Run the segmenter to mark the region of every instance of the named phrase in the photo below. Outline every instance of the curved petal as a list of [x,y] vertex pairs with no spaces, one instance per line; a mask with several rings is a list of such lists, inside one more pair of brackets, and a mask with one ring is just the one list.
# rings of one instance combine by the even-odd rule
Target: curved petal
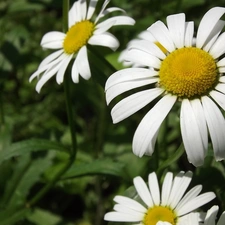
[[171,172],[167,172],[167,173],[164,179],[162,186],[161,204],[163,206],[169,205],[168,204],[168,202],[171,191],[172,186],[173,182],[173,174]]
[[49,32],[44,35],[41,41],[41,46],[44,48],[52,49],[56,49],[63,48],[63,41],[66,35],[64,33],[56,31],[51,31],[53,32]]
[[160,205],[160,191],[157,177],[155,172],[151,173],[150,173],[148,177],[148,181],[149,189],[155,206],[156,205]]
[[219,58],[221,55],[225,53],[225,33],[221,34],[212,46],[209,52],[214,58],[215,59]]
[[217,66],[220,67],[224,67],[225,65],[225,57],[223,58],[217,62]]
[[186,29],[185,27],[185,32],[184,43],[185,47],[191,47],[193,46],[193,42],[194,28],[194,22],[192,21],[190,22],[186,22],[185,25]]
[[125,60],[142,65],[152,68],[160,69],[161,62],[157,57],[143,51],[138,49],[132,49],[128,51],[124,58],[125,58]]
[[79,73],[77,63],[77,59],[75,59],[73,65],[72,64],[72,69],[71,73],[72,79],[74,83],[79,83]]
[[137,40],[130,43],[130,44],[128,48],[128,49],[132,49],[132,48],[140,50],[150,54],[160,59],[164,60],[166,57],[166,56],[156,44],[152,42],[150,42],[146,40]]
[[80,4],[81,14],[81,20],[85,20],[86,19],[87,9],[87,4],[86,0],[80,0]]
[[87,17],[87,18],[85,19],[90,20],[94,13],[96,8],[96,3],[97,5],[98,0],[90,0],[88,8]]
[[202,189],[202,185],[198,185],[194,187],[189,191],[188,191],[178,204],[175,209],[175,210],[179,210],[184,206],[192,199],[193,199],[197,196],[198,196]]
[[218,21],[222,16],[225,12],[225,8],[221,7],[215,7],[211,9],[203,16],[203,17],[199,25],[199,27],[197,33],[196,41],[196,45],[198,48],[202,48],[204,44],[205,45],[208,38]]
[[[221,83],[217,84],[218,85],[214,88],[217,90],[223,93],[224,95],[225,93],[225,83]],[[220,80],[224,80],[222,78],[224,77],[221,77]]]
[[206,150],[202,140],[201,130],[199,128],[198,124],[197,119],[194,112],[189,100],[185,98],[182,102],[181,109],[180,121],[181,131],[182,137],[189,162],[196,166],[199,166],[203,164],[206,152]]
[[79,74],[86,80],[90,79],[91,75],[90,67],[89,65],[87,53],[87,49],[86,46],[83,46],[79,51],[77,55],[77,59],[76,57],[77,62],[77,66]]
[[135,177],[133,181],[134,181],[134,185],[136,190],[138,194],[142,200],[147,206],[149,208],[153,206],[154,205],[153,202],[152,197],[147,186],[141,177]]
[[103,13],[108,4],[109,4],[110,0],[105,0],[105,1],[102,6],[101,10],[95,20],[95,25],[98,21],[98,20],[104,16],[104,13]]
[[219,20],[216,24],[212,31],[210,36],[209,36],[207,40],[207,44],[205,45],[203,49],[208,52],[210,48],[211,48],[221,32],[225,24],[225,21]]
[[118,71],[111,75],[106,82],[105,89],[106,91],[110,88],[115,85],[117,85],[120,83],[131,81],[137,82],[136,81],[138,80],[150,78],[155,76],[159,73],[158,72],[145,68],[127,68]]
[[216,224],[219,225],[224,225],[225,223],[225,212],[223,212],[219,219],[218,223]]
[[115,36],[110,33],[106,32],[98,35],[94,35],[88,40],[88,44],[92,45],[96,45],[108,47],[112,49],[114,52],[119,46],[119,42]]
[[114,106],[111,112],[112,120],[113,118],[113,123],[117,123],[123,120],[136,112],[148,104],[156,98],[161,94],[162,94],[164,90],[160,88],[153,88],[155,89],[146,90],[139,92],[125,98],[118,103]]
[[202,101],[204,112],[208,127],[213,146],[215,157],[217,161],[221,160],[225,158],[225,121],[223,116],[219,109],[215,104],[209,97],[205,96],[203,98],[202,96]]
[[113,25],[114,25],[115,21],[111,21],[107,23],[104,23],[105,21],[101,23],[100,23],[95,27],[96,29],[94,31],[94,35],[98,35],[103,33],[110,29]]
[[[145,153],[155,134],[163,121],[175,103],[177,98],[176,96],[172,96],[168,94],[161,99],[145,116],[140,123],[134,135],[133,142],[133,152],[140,157]],[[153,148],[151,151],[153,152]]]
[[192,179],[192,172],[188,171],[180,177],[178,176],[181,174],[179,174],[175,177],[173,185],[171,191],[170,196],[168,200],[168,205],[173,209],[175,208],[183,196],[189,185]]
[[65,59],[63,60],[62,65],[58,71],[56,75],[56,80],[58,84],[61,84],[63,82],[65,71],[69,63],[73,56],[73,54],[69,55],[66,55]]
[[114,200],[115,202],[125,206],[138,212],[145,213],[146,213],[147,209],[142,205],[138,202],[134,200],[124,196],[118,196],[120,195],[116,196],[115,196]]
[[154,36],[153,36],[149,30],[146,30],[142,32],[138,35],[138,38],[152,42],[156,42],[156,40]]
[[181,14],[178,14],[167,16],[167,23],[168,29],[170,33],[172,39],[174,43],[177,48],[183,48],[184,46],[185,27],[185,14],[183,13],[179,13]]
[[210,208],[207,212],[205,219],[204,225],[215,225],[215,222],[216,218],[219,208],[218,206],[214,206]]
[[160,79],[158,78],[148,78],[144,79],[139,79],[132,81],[130,81],[122,82],[113,86],[108,89],[107,88],[106,95],[106,99],[107,105],[117,96],[129,90],[131,90],[138,87],[144,86],[150,84],[155,83]]
[[108,221],[121,222],[138,222],[144,218],[139,219],[141,218],[140,217],[133,215],[135,216],[129,215],[131,214],[126,214],[118,212],[108,212],[110,213],[106,213],[104,217],[104,220]]
[[195,210],[196,209],[209,202],[216,197],[214,193],[212,192],[208,192],[203,194],[202,194],[193,199],[191,199],[191,200],[187,202],[187,204],[180,209],[176,211],[179,216],[185,215],[186,214],[190,212]]
[[169,31],[163,22],[159,21],[156,22],[148,28],[148,29],[157,41],[166,49],[170,52],[174,51],[175,49],[175,47],[171,37]]
[[114,210],[120,213],[122,213],[134,216],[140,219],[141,220],[143,219],[144,215],[145,214],[136,211],[125,206],[120,204],[116,204],[113,208]]
[[225,110],[225,95],[222,93],[214,90],[209,93],[210,95],[219,106],[224,110]]

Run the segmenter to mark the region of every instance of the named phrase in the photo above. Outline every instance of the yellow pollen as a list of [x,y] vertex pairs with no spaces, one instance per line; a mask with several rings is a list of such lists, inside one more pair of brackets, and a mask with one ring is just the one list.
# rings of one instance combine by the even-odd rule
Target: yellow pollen
[[155,42],[155,44],[159,47],[161,51],[165,54],[168,52],[166,48],[159,42]]
[[95,28],[94,23],[93,23],[88,20],[83,20],[85,21],[78,22],[69,29],[64,40],[63,46],[65,53],[70,54],[77,53],[82,46],[86,45],[89,39],[93,34],[94,28]]
[[161,206],[154,206],[153,208],[149,208],[147,214],[145,216],[143,221],[144,225],[156,225],[158,221],[168,222],[173,225],[176,225],[177,219],[176,215],[175,214],[170,208]]
[[162,62],[161,67],[159,71],[160,82],[160,86],[164,88],[168,92],[183,98],[190,98],[199,97],[208,94],[210,90],[212,90],[218,81],[218,72],[216,63],[212,56],[208,53],[201,49],[193,47],[186,48],[182,48],[174,51],[165,58]]

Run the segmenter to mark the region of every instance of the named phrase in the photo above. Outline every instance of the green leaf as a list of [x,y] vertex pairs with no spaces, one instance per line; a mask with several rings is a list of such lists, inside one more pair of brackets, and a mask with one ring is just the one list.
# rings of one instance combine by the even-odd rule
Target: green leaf
[[124,176],[124,164],[120,162],[116,162],[108,159],[99,159],[89,163],[83,163],[78,165],[74,164],[64,175],[63,178],[70,178],[83,176],[90,175],[94,175],[98,174],[109,175],[120,176],[118,177]]
[[66,152],[70,153],[69,152],[69,150],[63,145],[57,142],[55,142],[43,139],[31,139],[29,140],[22,141],[20,142],[14,143],[4,150],[5,151],[0,152],[0,164],[5,160],[9,159],[12,157],[14,157],[22,155],[28,153],[37,151],[52,150],[56,150]]
[[12,208],[10,208],[5,210],[1,210],[0,215],[0,220],[1,225],[11,225],[16,224],[14,223],[24,218],[30,211],[30,209],[26,208],[19,209],[14,207]]

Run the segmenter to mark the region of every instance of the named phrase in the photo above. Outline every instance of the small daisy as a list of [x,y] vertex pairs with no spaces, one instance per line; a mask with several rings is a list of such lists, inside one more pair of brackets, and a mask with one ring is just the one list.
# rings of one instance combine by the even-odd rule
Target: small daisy
[[225,210],[222,214],[219,219],[217,223],[215,223],[216,218],[219,208],[218,206],[214,206],[208,210],[206,216],[204,220],[204,223],[200,223],[199,225],[224,225],[225,223]]
[[209,192],[199,195],[202,189],[202,185],[197,185],[191,189],[184,195],[192,179],[192,172],[181,172],[173,178],[171,171],[167,173],[162,184],[161,195],[158,180],[156,175],[154,172],[149,174],[148,181],[148,187],[141,177],[134,178],[134,186],[137,192],[137,198],[141,198],[142,204],[135,200],[122,196],[116,196],[113,200],[117,203],[114,207],[114,212],[106,213],[104,218],[106,221],[125,222],[131,222],[136,225],[182,225],[186,224],[187,219],[191,212],[215,198],[215,194],[213,192]]
[[133,152],[141,158],[144,154],[152,155],[160,126],[176,102],[181,103],[180,122],[182,138],[189,162],[196,166],[202,165],[208,149],[208,132],[209,132],[216,160],[218,161],[225,158],[225,119],[219,108],[225,109],[225,58],[223,57],[225,52],[225,33],[221,33],[225,23],[219,19],[225,12],[225,8],[221,7],[215,7],[208,11],[204,16],[200,22],[196,37],[193,36],[194,32],[194,22],[185,22],[185,15],[184,13],[167,16],[167,27],[163,22],[158,21],[148,28],[149,34],[155,38],[151,41],[146,39],[137,41],[130,46],[129,50],[123,58],[135,64],[145,65],[145,68],[128,68],[118,71],[108,78],[106,85],[106,99],[108,104],[117,96],[129,90],[144,86],[151,84],[152,88],[144,90],[127,97],[115,105],[111,112],[113,122],[117,123],[133,114],[154,100],[159,100],[149,112],[145,116],[140,123],[134,135],[133,142]]
[[46,49],[59,49],[43,60],[39,66],[37,71],[31,75],[30,80],[31,82],[36,76],[38,79],[36,89],[39,93],[44,84],[53,76],[56,74],[56,80],[58,84],[62,83],[64,78],[64,74],[67,67],[72,58],[76,57],[72,66],[72,79],[74,83],[79,83],[79,75],[87,80],[91,77],[91,73],[87,55],[87,44],[93,45],[105,46],[115,50],[119,47],[119,41],[110,33],[106,31],[113,26],[120,25],[132,25],[136,22],[131,18],[127,16],[116,16],[109,18],[104,21],[100,22],[103,17],[111,12],[120,11],[125,12],[121,9],[116,7],[106,8],[110,0],[105,0],[100,12],[94,21],[93,18],[92,20],[98,0],[89,0],[89,6],[86,0],[78,0],[73,5],[69,12],[69,29],[66,34],[61,32],[55,31],[50,32],[44,35],[41,41],[41,46]]

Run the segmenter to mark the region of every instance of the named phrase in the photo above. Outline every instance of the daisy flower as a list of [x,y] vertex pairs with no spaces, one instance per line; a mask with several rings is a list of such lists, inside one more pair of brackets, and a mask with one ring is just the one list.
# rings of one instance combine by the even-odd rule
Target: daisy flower
[[151,84],[151,88],[146,89],[131,95],[125,98],[119,102],[113,107],[111,112],[113,123],[117,123],[133,114],[154,100],[159,100],[144,117],[140,123],[134,135],[133,142],[133,152],[141,158],[144,154],[152,155],[160,126],[176,102],[181,103],[180,118],[180,124],[182,137],[189,162],[196,166],[202,165],[208,149],[208,131],[210,136],[214,151],[215,159],[218,161],[225,158],[225,120],[220,108],[225,109],[225,60],[224,56],[225,50],[225,33],[221,33],[224,26],[225,22],[220,19],[225,12],[225,8],[221,7],[216,7],[209,10],[204,16],[200,22],[196,37],[194,37],[194,21],[186,22],[184,13],[167,16],[167,26],[159,20],[147,29],[154,38],[153,40],[140,40],[130,46],[129,50],[126,54],[126,60],[138,64],[145,65],[145,68],[128,68],[118,71],[110,76],[105,85],[107,105],[117,96],[129,90],[144,86]]
[[73,5],[69,12],[68,22],[69,24],[69,29],[67,33],[56,31],[49,32],[42,37],[41,46],[46,49],[58,49],[57,51],[51,54],[40,63],[38,70],[31,75],[30,80],[31,82],[36,76],[38,79],[36,89],[39,93],[44,84],[53,76],[56,74],[56,80],[58,84],[62,83],[64,78],[64,74],[67,67],[72,58],[75,57],[72,67],[72,79],[74,83],[79,83],[79,75],[87,80],[91,77],[91,73],[87,53],[87,45],[96,45],[108,47],[115,51],[118,48],[119,42],[116,37],[106,31],[115,25],[132,25],[136,22],[131,18],[125,15],[119,16],[114,16],[103,21],[100,20],[111,12],[120,11],[126,13],[121,9],[116,7],[106,8],[110,1],[111,0],[105,0],[97,17],[93,20],[93,16],[98,0],[90,0],[89,3],[85,0],[78,0]]
[[219,219],[217,223],[215,222],[216,218],[219,208],[218,206],[214,206],[208,210],[206,216],[204,220],[204,223],[200,223],[199,225],[224,225],[225,223],[225,210],[222,214]]
[[148,179],[148,187],[141,177],[135,177],[133,181],[134,182],[134,186],[137,192],[137,197],[142,201],[138,201],[124,196],[116,196],[113,200],[117,203],[114,207],[115,211],[106,213],[104,217],[105,221],[126,222],[130,222],[136,225],[184,225],[187,221],[188,216],[196,209],[214,199],[216,195],[212,192],[209,192],[199,195],[202,189],[202,185],[197,185],[191,189],[184,195],[192,179],[192,172],[179,172],[173,179],[173,175],[170,171],[166,174],[162,185],[161,194],[157,177],[155,172],[149,174]]

